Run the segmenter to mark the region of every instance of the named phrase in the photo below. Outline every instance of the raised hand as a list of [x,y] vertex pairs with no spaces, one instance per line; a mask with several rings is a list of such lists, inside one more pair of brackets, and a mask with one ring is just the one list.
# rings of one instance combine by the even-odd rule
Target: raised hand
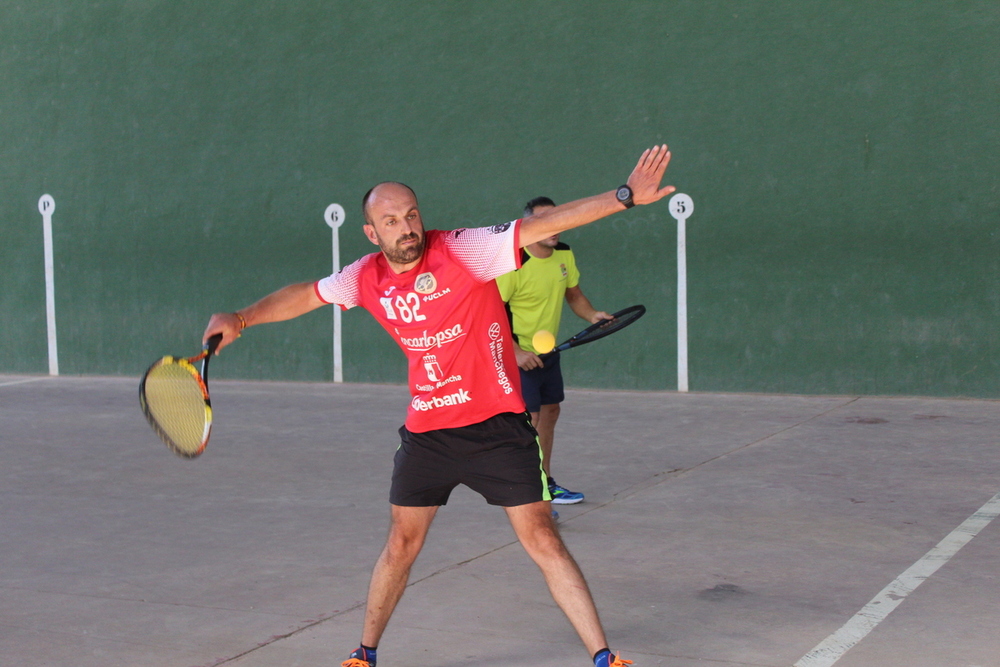
[[633,200],[635,204],[649,204],[657,201],[670,194],[676,190],[675,186],[669,185],[661,188],[660,184],[669,163],[671,155],[666,144],[659,146],[655,146],[644,151],[627,182],[633,193]]

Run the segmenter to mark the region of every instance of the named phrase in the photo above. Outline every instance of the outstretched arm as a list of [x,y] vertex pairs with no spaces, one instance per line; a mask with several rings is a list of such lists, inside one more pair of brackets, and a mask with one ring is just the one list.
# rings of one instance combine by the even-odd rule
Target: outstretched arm
[[288,320],[304,314],[326,304],[317,295],[314,288],[314,283],[307,282],[289,285],[265,297],[252,305],[233,313],[219,313],[213,314],[203,335],[203,341],[207,341],[213,334],[222,333],[223,339],[216,352],[238,338],[244,326]]
[[[605,193],[571,202],[546,210],[538,215],[530,216],[522,221],[520,232],[520,246],[526,246],[564,231],[591,223],[626,208],[616,198],[613,190]],[[659,187],[671,156],[666,144],[645,150],[627,182],[633,193],[633,200],[636,205],[649,204],[657,201],[675,191],[675,186]]]

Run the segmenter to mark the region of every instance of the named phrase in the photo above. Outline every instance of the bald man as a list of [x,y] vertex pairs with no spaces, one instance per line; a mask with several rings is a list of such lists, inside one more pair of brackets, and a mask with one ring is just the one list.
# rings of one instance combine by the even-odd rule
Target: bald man
[[521,248],[636,205],[656,202],[675,190],[660,185],[671,156],[666,145],[646,149],[623,187],[549,209],[535,215],[489,227],[447,231],[425,230],[416,195],[408,186],[391,181],[378,184],[363,197],[364,235],[380,249],[321,280],[290,285],[237,312],[213,314],[203,336],[223,335],[220,351],[250,326],[294,318],[327,304],[366,308],[401,348],[408,359],[408,382],[412,397],[396,454],[390,490],[391,524],[387,541],[373,569],[360,645],[341,667],[375,667],[380,638],[407,584],[410,569],[419,554],[435,514],[458,484],[464,484],[483,496],[487,503],[503,507],[522,546],[541,570],[554,599],[571,622],[597,667],[622,667],[629,662],[611,653],[586,581],[551,519],[551,501],[536,434],[525,409],[507,314],[494,279],[519,267]]

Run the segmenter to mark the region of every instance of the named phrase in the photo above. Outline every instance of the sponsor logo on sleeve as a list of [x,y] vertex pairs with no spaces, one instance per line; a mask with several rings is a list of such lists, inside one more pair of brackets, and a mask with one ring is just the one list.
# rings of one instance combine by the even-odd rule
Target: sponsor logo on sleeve
[[501,234],[507,231],[511,226],[511,222],[496,225],[491,228],[491,233],[496,234]]

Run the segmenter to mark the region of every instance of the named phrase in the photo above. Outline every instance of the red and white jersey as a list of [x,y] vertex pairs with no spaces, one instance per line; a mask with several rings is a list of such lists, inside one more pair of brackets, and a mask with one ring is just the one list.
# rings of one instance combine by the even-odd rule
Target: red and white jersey
[[504,412],[524,412],[524,406],[508,317],[494,279],[520,267],[519,232],[520,220],[491,227],[445,231],[427,230],[423,255],[417,267],[400,274],[393,272],[381,252],[371,253],[314,285],[321,300],[342,305],[345,309],[360,306],[366,308],[394,339],[407,356],[412,399],[405,424],[412,433],[474,424]]

